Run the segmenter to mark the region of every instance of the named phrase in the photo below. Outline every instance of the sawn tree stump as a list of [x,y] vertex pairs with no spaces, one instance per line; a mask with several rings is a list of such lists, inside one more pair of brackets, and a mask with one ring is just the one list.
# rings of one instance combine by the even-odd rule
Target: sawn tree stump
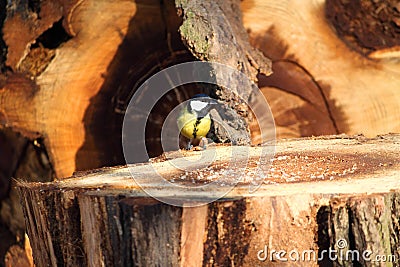
[[[35,263],[39,266],[282,266],[358,266],[399,265],[400,197],[400,135],[387,135],[374,138],[339,136],[285,140],[277,142],[275,156],[269,173],[262,186],[254,193],[249,192],[247,183],[253,178],[260,147],[250,147],[249,160],[244,178],[236,187],[220,200],[199,207],[180,207],[163,204],[146,195],[131,177],[127,167],[108,168],[79,174],[67,179],[49,183],[34,183],[18,182],[18,189],[22,202]],[[133,169],[140,173],[142,169],[150,164],[159,168],[170,181],[181,175],[171,170],[169,161],[159,158],[149,163],[133,165]],[[225,190],[229,183],[217,181],[211,191],[197,190],[196,195],[198,201],[206,200],[219,190]],[[217,158],[210,167],[230,161],[227,146],[216,146]],[[159,188],[159,196],[188,197],[172,186]],[[210,171],[203,169],[186,182],[200,183],[208,177]],[[148,177],[148,183],[142,186],[146,189],[159,187],[154,182],[154,177]],[[347,260],[339,255],[351,255],[359,251],[359,259]],[[339,257],[332,262],[327,253],[335,249]],[[196,157],[200,152],[186,152],[189,159]],[[387,262],[376,262],[378,256],[385,257]],[[323,255],[323,261],[317,261],[316,257]],[[368,258],[362,257],[366,250]],[[287,254],[276,254],[283,250]]]

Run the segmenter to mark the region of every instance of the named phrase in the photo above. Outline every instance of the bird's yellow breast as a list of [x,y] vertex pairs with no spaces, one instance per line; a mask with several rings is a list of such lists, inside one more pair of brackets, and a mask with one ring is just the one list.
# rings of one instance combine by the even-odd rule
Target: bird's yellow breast
[[180,130],[181,128],[181,134],[190,139],[194,138],[197,139],[201,139],[201,138],[206,136],[210,129],[211,125],[211,119],[209,115],[207,115],[198,121],[196,115],[187,111],[188,110],[184,110],[180,115],[178,119],[178,126]]

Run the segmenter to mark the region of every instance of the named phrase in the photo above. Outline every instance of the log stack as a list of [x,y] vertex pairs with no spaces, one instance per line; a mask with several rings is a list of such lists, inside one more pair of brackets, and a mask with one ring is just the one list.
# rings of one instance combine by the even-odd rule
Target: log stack
[[[29,253],[22,213],[12,178],[33,182],[47,182],[71,176],[74,172],[125,164],[121,146],[121,129],[125,110],[133,94],[144,81],[158,71],[178,63],[196,60],[215,61],[235,68],[244,73],[256,84],[267,99],[273,113],[279,138],[313,136],[336,134],[363,134],[368,137],[400,131],[399,119],[400,85],[399,43],[400,7],[395,0],[345,1],[340,0],[310,1],[217,0],[207,4],[203,1],[166,1],[150,0],[124,1],[95,0],[45,1],[0,1],[0,26],[2,34],[0,40],[0,155],[0,236],[8,240],[0,245],[0,265],[25,266],[30,264]],[[203,89],[188,86],[171,91],[157,104],[149,118],[146,139],[149,156],[156,157],[163,152],[158,138],[163,120],[175,106]],[[237,111],[247,121],[253,144],[260,144],[260,132],[257,123],[237,95],[223,88],[210,88],[209,93]]]

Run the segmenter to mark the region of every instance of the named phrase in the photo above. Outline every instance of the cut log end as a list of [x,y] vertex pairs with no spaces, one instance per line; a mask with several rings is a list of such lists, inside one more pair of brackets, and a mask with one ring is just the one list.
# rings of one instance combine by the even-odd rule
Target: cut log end
[[[219,265],[251,266],[261,263],[257,254],[267,246],[271,249],[293,250],[313,250],[318,256],[323,249],[335,248],[342,239],[350,245],[345,249],[371,250],[375,253],[396,255],[399,242],[396,237],[399,200],[400,135],[388,135],[371,139],[360,136],[356,137],[339,136],[280,141],[276,147],[276,154],[264,183],[256,192],[250,192],[248,184],[256,175],[258,156],[263,147],[250,147],[246,156],[249,158],[244,177],[248,180],[241,181],[227,194],[218,201],[199,207],[177,207],[161,203],[148,196],[143,190],[155,193],[158,198],[180,198],[204,202],[231,185],[227,183],[216,181],[206,190],[181,191],[170,179],[183,181],[185,185],[194,181],[203,185],[213,166],[223,165],[235,158],[241,160],[244,154],[237,153],[232,157],[227,146],[213,148],[215,153],[215,161],[208,167],[193,171],[193,177],[171,165],[183,157],[170,154],[147,163],[115,168],[102,169],[87,173],[80,173],[68,179],[50,183],[19,183],[18,188],[24,207],[28,232],[37,266],[43,266],[51,262],[55,265],[82,265],[97,266],[101,264],[114,266],[116,262],[145,266],[149,264],[161,264],[167,260],[177,266]],[[201,152],[186,152],[185,159],[189,161],[198,159]],[[162,175],[169,183],[157,183],[157,175]],[[149,167],[159,170],[159,174],[149,171]],[[315,259],[310,261],[310,265],[318,265]],[[138,175],[146,176],[138,180]]]

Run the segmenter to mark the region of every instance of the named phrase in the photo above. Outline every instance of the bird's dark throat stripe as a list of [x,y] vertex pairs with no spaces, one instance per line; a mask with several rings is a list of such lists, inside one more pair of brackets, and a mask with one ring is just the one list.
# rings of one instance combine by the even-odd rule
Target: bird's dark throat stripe
[[197,128],[200,123],[202,118],[197,118],[196,122],[194,124],[193,134],[193,138],[196,139],[197,135],[198,128]]

